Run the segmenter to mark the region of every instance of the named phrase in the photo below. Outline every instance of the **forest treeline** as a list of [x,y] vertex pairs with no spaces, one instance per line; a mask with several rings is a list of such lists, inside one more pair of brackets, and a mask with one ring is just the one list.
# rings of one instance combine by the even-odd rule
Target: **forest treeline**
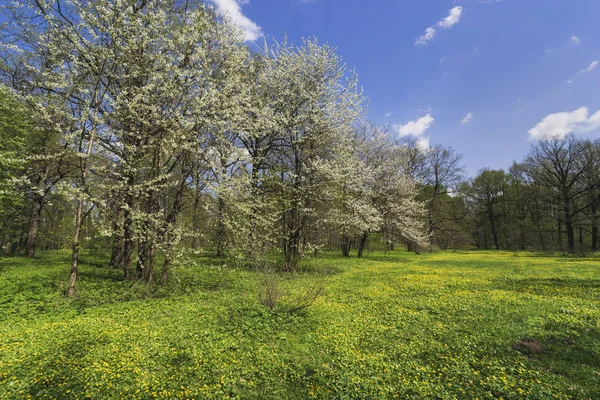
[[111,267],[122,269],[127,280],[167,280],[171,266],[191,252],[204,251],[253,263],[267,255],[280,254],[282,270],[296,271],[303,256],[317,256],[322,249],[337,249],[347,256],[355,250],[360,258],[365,248],[407,246],[408,250],[463,248],[530,249],[576,251],[597,250],[600,197],[600,143],[568,136],[536,142],[523,162],[514,164],[508,171],[484,170],[470,180],[464,174],[461,156],[451,146],[423,147],[416,141],[397,137],[392,128],[369,123],[366,102],[355,72],[347,69],[334,49],[311,38],[296,46],[286,41],[245,46],[241,33],[227,20],[201,2],[178,0],[18,1],[2,10],[6,18],[1,30],[0,151],[0,239],[3,252],[33,257],[38,249],[72,249],[69,294],[75,292],[80,248],[109,250]]

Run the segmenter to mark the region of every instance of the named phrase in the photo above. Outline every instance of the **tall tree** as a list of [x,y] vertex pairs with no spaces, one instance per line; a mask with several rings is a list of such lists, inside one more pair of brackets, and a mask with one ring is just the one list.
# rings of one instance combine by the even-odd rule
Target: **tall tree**
[[347,143],[343,136],[350,134],[348,128],[362,113],[363,94],[358,90],[356,77],[345,80],[346,71],[332,47],[319,45],[316,40],[307,40],[298,48],[285,43],[279,45],[271,52],[270,59],[275,65],[270,76],[271,93],[276,93],[274,100],[274,119],[281,143],[277,156],[277,172],[279,176],[282,232],[281,241],[287,270],[295,270],[302,256],[303,248],[307,244],[309,224],[316,222],[315,210],[325,192],[324,187],[327,183],[328,169],[335,168],[335,150],[338,145]]
[[506,181],[505,171],[501,170],[495,170],[483,169],[472,181],[470,190],[473,201],[474,201],[476,210],[483,216],[483,220],[490,229],[492,236],[494,246],[498,251],[500,248],[500,224],[504,216],[505,209],[502,207],[504,203],[504,192]]
[[564,222],[566,228],[568,251],[573,253],[576,249],[574,225],[576,217],[589,205],[585,202],[580,202],[588,192],[589,188],[584,181],[583,178],[593,165],[589,158],[585,156],[590,144],[571,135],[567,135],[563,138],[554,138],[543,140],[534,145],[526,159],[527,173],[538,183],[547,189],[551,195],[546,198],[545,201],[558,207],[561,212],[557,215],[559,238],[562,231],[561,227]]
[[462,156],[451,147],[445,147],[440,145],[436,145],[426,150],[421,175],[424,186],[424,194],[427,201],[427,210],[428,230],[431,240],[435,240],[435,236],[440,234],[443,229],[442,223],[447,220],[455,217],[445,212],[444,202],[448,197],[456,188],[463,178]]

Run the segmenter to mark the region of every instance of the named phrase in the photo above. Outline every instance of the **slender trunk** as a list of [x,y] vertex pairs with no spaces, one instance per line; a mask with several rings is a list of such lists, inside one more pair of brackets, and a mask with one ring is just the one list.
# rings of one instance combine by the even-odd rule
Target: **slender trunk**
[[222,197],[219,195],[218,202],[218,215],[219,217],[217,231],[217,243],[216,257],[223,257],[224,253],[226,230],[225,223],[224,218],[225,220],[225,203]]
[[436,205],[438,187],[437,183],[433,188],[433,192],[432,197],[428,205],[427,212],[428,233],[429,235],[431,245],[434,245],[435,243],[434,235],[433,234],[435,230],[434,214]]
[[300,260],[299,246],[300,238],[300,230],[296,229],[295,231],[290,234],[286,241],[285,250],[285,271],[292,272],[296,271],[298,265]]
[[168,272],[170,268],[171,263],[171,259],[170,254],[167,253],[165,256],[165,260],[164,261],[162,270],[161,275],[161,280],[163,283],[167,281],[168,276]]
[[368,236],[369,235],[368,232],[363,232],[363,234],[360,239],[359,244],[358,253],[358,257],[361,258],[363,257],[363,253]]
[[135,275],[137,280],[144,278],[144,270],[146,265],[147,259],[147,246],[146,248],[147,240],[138,240],[138,254],[136,266]]
[[[184,179],[181,183],[175,195],[171,212],[167,215],[166,220],[167,224],[166,225],[164,234],[166,243],[165,258],[161,274],[161,282],[166,282],[170,268],[171,262],[171,256],[175,243],[175,238],[173,234],[177,221],[178,215],[182,208],[182,204],[181,202],[184,191],[186,179]],[[152,267],[150,268],[149,273],[146,278],[150,283],[153,278],[153,273],[154,255],[156,250],[154,245],[151,253]]]
[[78,259],[80,247],[79,246],[80,235],[83,217],[83,213],[84,203],[83,199],[79,199],[75,219],[75,226],[72,245],[72,249],[71,266],[69,282],[68,296],[71,297],[75,294],[75,287],[78,274],[78,267],[79,259]]
[[[71,297],[75,294],[75,287],[78,275],[80,235],[83,222],[84,219],[87,214],[84,215],[84,198],[79,198],[75,221],[75,226],[72,244],[72,250],[71,267],[69,283],[68,296]],[[85,189],[89,169],[89,159],[92,154],[92,152],[95,136],[95,128],[93,128],[90,133],[86,154],[84,158],[80,159],[81,183],[80,181],[81,187]]]
[[146,267],[144,271],[144,279],[148,282],[146,283],[150,284],[153,282],[154,278],[154,268],[155,262],[156,246],[153,242],[148,250],[147,248],[147,260]]
[[198,213],[200,202],[200,196],[197,190],[195,197],[193,205],[192,214],[192,229],[193,233],[192,242],[191,246],[194,251],[198,250],[199,246],[198,234],[199,230],[199,213]]
[[342,253],[344,257],[349,257],[351,248],[352,242],[351,238],[347,235],[344,234],[342,238]]
[[488,233],[487,226],[485,226],[483,231],[484,235],[484,246],[486,250],[489,249],[488,237]]
[[111,256],[109,265],[113,268],[117,269],[121,269],[123,267],[122,262],[123,264],[123,240],[122,233],[119,227],[119,223],[114,223],[113,228],[114,234],[112,242]]
[[496,225],[494,219],[493,211],[490,207],[488,210],[488,215],[491,226],[491,229],[494,243],[496,250],[499,250],[500,246],[499,245],[498,234]]
[[36,195],[35,198],[31,214],[28,234],[27,237],[25,257],[30,258],[34,257],[35,253],[38,235],[39,225],[40,220],[44,202],[44,196]]
[[124,207],[123,212],[124,221],[123,228],[123,269],[125,278],[132,280],[134,277],[132,273],[132,256],[134,244],[133,237],[133,222],[131,212],[131,208],[133,205],[133,197],[130,192],[133,185],[133,176],[128,179],[130,186],[128,183],[128,192],[125,198],[126,207]]
[[286,219],[288,224],[287,227],[288,233],[284,240],[285,270],[289,272],[295,272],[300,260],[300,240],[302,232],[302,228],[299,219],[298,210],[293,206]]
[[558,239],[557,240],[558,249],[562,251],[563,250],[564,250],[563,246],[562,233],[562,221],[559,220],[557,224],[557,235]]
[[575,253],[575,236],[573,222],[573,218],[571,214],[569,205],[565,205],[565,219],[567,232],[568,246],[568,253]]
[[249,240],[248,255],[251,260],[254,256],[254,250],[257,245],[256,241],[257,229],[257,215],[258,211],[257,204],[259,200],[258,175],[258,170],[259,166],[255,158],[253,158],[251,180],[250,184],[251,196],[250,200],[252,203],[250,210],[249,219]]
[[592,216],[591,215],[592,225],[592,230],[591,234],[592,236],[591,240],[592,242],[591,247],[592,251],[598,251],[598,243],[599,225],[599,221],[598,210],[596,204],[593,204],[591,208],[591,212]]

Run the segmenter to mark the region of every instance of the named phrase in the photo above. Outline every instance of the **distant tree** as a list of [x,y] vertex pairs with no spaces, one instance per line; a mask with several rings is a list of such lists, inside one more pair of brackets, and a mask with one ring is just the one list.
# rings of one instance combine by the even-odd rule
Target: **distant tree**
[[507,198],[509,219],[514,232],[518,238],[513,239],[515,245],[521,250],[525,250],[527,246],[529,229],[529,217],[532,206],[532,199],[531,190],[523,166],[517,163],[513,163],[509,170],[507,177],[508,181],[508,195],[504,194]]
[[582,174],[583,187],[588,189],[584,201],[588,203],[589,207],[584,210],[590,220],[591,226],[591,250],[598,251],[599,246],[600,192],[600,139],[590,143],[586,146],[585,159],[585,164],[589,164],[589,168]]
[[424,197],[427,201],[427,210],[428,232],[432,240],[435,240],[436,235],[443,233],[443,225],[448,219],[453,220],[457,217],[448,213],[444,204],[450,195],[452,195],[457,187],[463,179],[462,155],[457,153],[452,147],[444,147],[440,145],[436,145],[426,150],[425,155],[420,174],[424,187],[422,191]]
[[488,227],[491,232],[494,246],[497,250],[501,248],[500,241],[500,225],[505,216],[504,201],[506,182],[506,176],[504,170],[494,170],[484,169],[473,179],[470,185],[470,194],[475,207],[476,212],[481,215],[479,222]]
[[590,143],[578,139],[571,135],[565,137],[543,140],[534,145],[525,161],[527,174],[537,183],[548,190],[548,196],[543,200],[558,207],[557,219],[559,223],[559,247],[561,243],[560,236],[562,223],[565,224],[567,236],[567,248],[569,252],[574,252],[576,248],[575,239],[575,218],[588,207],[588,203],[582,201],[589,191],[589,186],[583,179],[593,166],[592,161],[585,155],[589,150]]

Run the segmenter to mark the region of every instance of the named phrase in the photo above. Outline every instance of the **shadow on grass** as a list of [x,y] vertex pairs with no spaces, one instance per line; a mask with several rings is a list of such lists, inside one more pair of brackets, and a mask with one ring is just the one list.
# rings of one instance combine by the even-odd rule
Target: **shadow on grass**
[[[414,261],[405,255],[395,254],[397,253],[389,254],[374,253],[365,255],[364,260],[376,261],[376,262],[399,263],[406,263]],[[419,255],[413,255],[417,257]]]
[[600,375],[597,371],[600,367],[600,353],[597,349],[600,342],[600,329],[596,327],[574,329],[573,326],[553,322],[547,324],[546,328],[550,333],[543,341],[546,348],[545,352],[531,361],[538,364],[555,374],[562,375],[582,387],[592,388],[592,392],[585,393],[586,398],[600,399]]
[[[565,289],[570,292],[574,290],[583,289],[600,289],[600,280],[596,279],[559,278],[529,278],[519,279],[504,278],[491,281],[500,289],[509,290],[520,292],[555,295],[557,290]],[[582,290],[580,295],[593,294]]]

